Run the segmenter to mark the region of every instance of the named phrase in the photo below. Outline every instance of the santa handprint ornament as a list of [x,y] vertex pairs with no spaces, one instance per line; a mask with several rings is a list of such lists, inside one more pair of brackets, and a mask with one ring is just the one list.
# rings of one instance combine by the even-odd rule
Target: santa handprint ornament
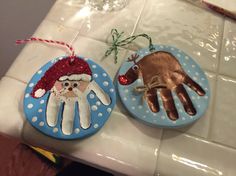
[[144,33],[137,36],[132,36],[122,41],[118,40],[121,35],[115,30],[112,31],[113,38],[116,42],[110,50],[108,50],[108,54],[118,46],[122,46],[140,36],[149,39],[149,47],[141,49],[137,51],[125,60],[118,73],[117,80],[118,91],[122,102],[128,111],[136,118],[148,124],[160,127],[168,127],[168,128],[185,126],[193,122],[202,117],[208,107],[210,94],[209,83],[204,73],[198,64],[188,55],[181,50],[171,46],[161,45],[153,45],[150,37]]
[[114,106],[116,99],[115,90],[112,81],[103,68],[102,68],[92,60],[75,55],[72,47],[62,42],[32,38],[30,39],[17,41],[17,43],[24,43],[30,41],[35,41],[63,45],[70,49],[72,55],[68,56],[62,56],[52,60],[39,69],[32,78],[28,84],[25,92],[24,103],[24,109],[25,115],[29,123],[44,134],[60,139],[73,139],[86,137],[98,131],[105,123],[109,117]]

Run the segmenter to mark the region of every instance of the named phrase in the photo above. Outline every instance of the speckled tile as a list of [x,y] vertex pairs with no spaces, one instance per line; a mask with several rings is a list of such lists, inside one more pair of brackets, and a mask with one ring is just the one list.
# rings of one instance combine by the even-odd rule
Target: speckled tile
[[143,8],[145,0],[130,0],[126,1],[128,2],[127,6],[123,9],[118,11],[107,12],[107,13],[92,10],[90,15],[85,18],[85,21],[80,31],[81,34],[89,37],[103,41],[106,41],[110,34],[111,29],[114,28],[124,32],[124,37],[126,37],[130,35],[133,31],[136,24],[139,16]]
[[223,176],[232,176],[236,175],[235,162],[236,164],[236,150],[235,150],[219,145],[185,134],[179,133],[175,131],[164,131],[164,134],[162,138],[161,148],[158,160],[157,165],[156,175],[165,176]]
[[46,17],[47,20],[50,20],[56,22],[56,23],[64,25],[64,26],[76,29],[80,29],[83,24],[84,18],[88,16],[90,13],[89,9],[85,6],[85,1],[81,0],[73,1],[75,0],[63,0],[65,1],[60,0],[58,1],[57,1],[49,12]]
[[220,73],[223,74],[231,76],[236,77],[236,70],[235,72],[236,64],[236,22],[232,20],[228,19],[225,20],[224,31],[224,35],[223,39],[221,55],[220,64]]
[[236,116],[235,118],[236,111],[235,107],[236,97],[236,80],[227,77],[221,76],[219,76],[218,79],[216,95],[216,102],[215,106],[214,115],[212,119],[212,124],[211,135],[210,133],[211,140],[236,148],[236,140],[235,136],[236,122]]
[[23,129],[23,125],[25,120],[23,113],[23,102],[24,92],[26,84],[23,83],[11,78],[5,77],[3,77],[0,81],[0,98],[1,96],[0,103],[0,122],[1,126],[0,131],[1,133],[21,139],[21,134]]
[[189,126],[183,128],[179,128],[178,130],[186,133],[196,135],[194,136],[199,136],[205,138],[209,137],[208,136],[209,129],[210,125],[210,120],[212,115],[213,107],[214,98],[215,92],[215,86],[216,78],[215,74],[214,74],[207,72],[206,73],[207,77],[209,81],[211,93],[209,106],[204,116],[202,117],[197,121],[193,124]]
[[[157,1],[153,0],[149,0],[146,4],[139,23],[135,32],[135,34],[145,33],[150,35],[153,39],[153,43],[171,45],[176,47],[184,51],[191,56],[204,68],[211,71],[216,71],[218,63],[219,57],[219,51],[221,44],[222,30],[223,20],[222,16],[214,14],[209,11],[205,9],[200,8],[192,4],[182,0],[174,0],[170,1],[162,0]],[[136,40],[136,44],[140,47],[148,47],[148,42],[143,39],[139,39],[141,40]],[[134,50],[136,47],[131,46]]]
[[[61,48],[61,46],[57,47],[58,46],[49,45],[42,43],[36,42],[32,42],[27,44],[18,56],[6,74],[8,76],[13,77],[25,82],[28,82],[36,71],[38,70],[45,64],[49,61],[55,58],[66,54],[67,51],[66,48]],[[45,39],[57,40],[62,41],[69,43],[74,39],[78,32],[75,30],[70,29],[56,23],[48,21],[43,21],[36,31],[33,36]]]
[[109,47],[110,46],[104,43],[87,37],[79,36],[75,42],[73,44],[77,54],[81,56],[89,58],[93,60],[104,68],[108,73],[111,77],[113,79],[114,79],[121,64],[125,58],[125,54],[128,52],[124,49],[120,49],[119,51],[118,58],[119,58],[117,63],[115,65],[114,60],[114,55],[112,54],[109,56],[105,58],[104,56],[106,51]]

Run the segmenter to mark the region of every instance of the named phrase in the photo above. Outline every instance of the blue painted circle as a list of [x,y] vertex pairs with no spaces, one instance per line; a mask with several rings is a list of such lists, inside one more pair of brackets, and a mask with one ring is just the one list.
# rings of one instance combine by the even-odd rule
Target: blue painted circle
[[[203,88],[206,93],[204,96],[200,96],[194,91],[192,89],[185,85],[184,86],[197,112],[195,115],[191,116],[185,112],[185,110],[182,104],[178,98],[175,92],[172,91],[172,95],[174,99],[175,105],[179,115],[178,119],[174,121],[169,119],[163,105],[162,101],[158,95],[158,100],[160,107],[160,111],[156,113],[152,112],[145,101],[142,103],[143,94],[138,94],[133,91],[135,87],[143,85],[143,81],[139,79],[133,83],[129,85],[122,85],[117,81],[118,90],[121,100],[124,105],[134,118],[136,118],[149,125],[161,127],[173,128],[178,127],[185,126],[192,123],[204,115],[205,112],[208,107],[210,95],[210,90],[208,80],[202,69],[200,67],[191,57],[175,47],[162,45],[154,45],[155,50],[151,52],[161,51],[165,51],[170,53],[177,58],[177,59],[186,73]],[[126,73],[128,69],[132,67],[133,63],[126,60],[120,68],[118,75],[122,75]],[[150,54],[149,48],[144,48],[139,50],[135,53],[139,55],[137,62],[145,56]]]
[[62,118],[60,114],[62,113],[62,102],[59,109],[59,115],[57,123],[55,127],[51,127],[47,125],[46,118],[46,114],[47,104],[49,97],[49,91],[42,97],[37,99],[32,97],[30,94],[33,88],[41,78],[44,74],[53,64],[59,60],[66,58],[67,57],[59,57],[54,59],[46,64],[42,67],[35,73],[30,81],[27,86],[24,97],[24,109],[25,115],[29,123],[38,130],[43,133],[49,136],[60,139],[72,139],[83,138],[93,134],[103,127],[103,126],[108,119],[116,103],[116,96],[115,89],[113,83],[111,79],[104,69],[97,64],[91,60],[80,57],[78,57],[85,60],[89,65],[92,72],[92,78],[103,90],[110,98],[112,102],[108,105],[103,105],[93,92],[92,90],[87,97],[90,107],[94,106],[98,107],[94,110],[91,110],[91,124],[88,129],[84,129],[80,127],[79,120],[79,112],[78,108],[75,108],[75,114],[73,132],[71,135],[67,135],[63,134],[61,128],[61,124]]

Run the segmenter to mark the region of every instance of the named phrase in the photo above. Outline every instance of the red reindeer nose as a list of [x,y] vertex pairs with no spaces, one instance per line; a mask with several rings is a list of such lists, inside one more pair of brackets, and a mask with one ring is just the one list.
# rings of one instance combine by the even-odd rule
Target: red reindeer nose
[[124,75],[119,75],[118,78],[120,84],[123,85],[127,85],[129,82],[128,78]]

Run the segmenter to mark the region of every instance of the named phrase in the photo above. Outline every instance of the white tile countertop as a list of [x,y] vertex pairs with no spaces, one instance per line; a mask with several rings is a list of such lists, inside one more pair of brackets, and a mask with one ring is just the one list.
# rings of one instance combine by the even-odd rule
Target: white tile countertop
[[37,43],[31,43],[26,45],[6,74],[0,81],[0,132],[14,137],[21,138],[23,142],[42,147],[77,161],[83,162],[119,174],[141,176],[149,175],[172,176],[208,176],[213,175],[236,176],[236,110],[235,106],[236,98],[236,22],[209,10],[202,8],[183,0],[128,0],[128,4],[123,10],[106,13],[89,9],[82,1],[68,0],[58,0],[35,32],[33,36],[42,38],[65,41],[73,45],[79,55],[93,59],[99,64],[114,78],[122,62],[136,49],[147,46],[147,42],[141,39],[126,48],[120,50],[118,63],[114,64],[113,56],[103,59],[104,54],[109,46],[107,39],[112,28],[116,28],[120,31],[124,31],[127,36],[142,33],[148,33],[152,38],[154,43],[172,45],[184,51],[194,58],[204,70],[209,80],[212,94],[209,108],[204,116],[198,121],[192,125],[181,129],[169,130],[151,127],[141,123],[130,116],[119,100],[109,119],[103,128],[96,134],[83,140],[61,141],[46,136],[37,131],[26,121],[23,111],[23,97],[26,86],[34,73],[43,65],[52,59],[66,52],[55,47],[50,47]]

